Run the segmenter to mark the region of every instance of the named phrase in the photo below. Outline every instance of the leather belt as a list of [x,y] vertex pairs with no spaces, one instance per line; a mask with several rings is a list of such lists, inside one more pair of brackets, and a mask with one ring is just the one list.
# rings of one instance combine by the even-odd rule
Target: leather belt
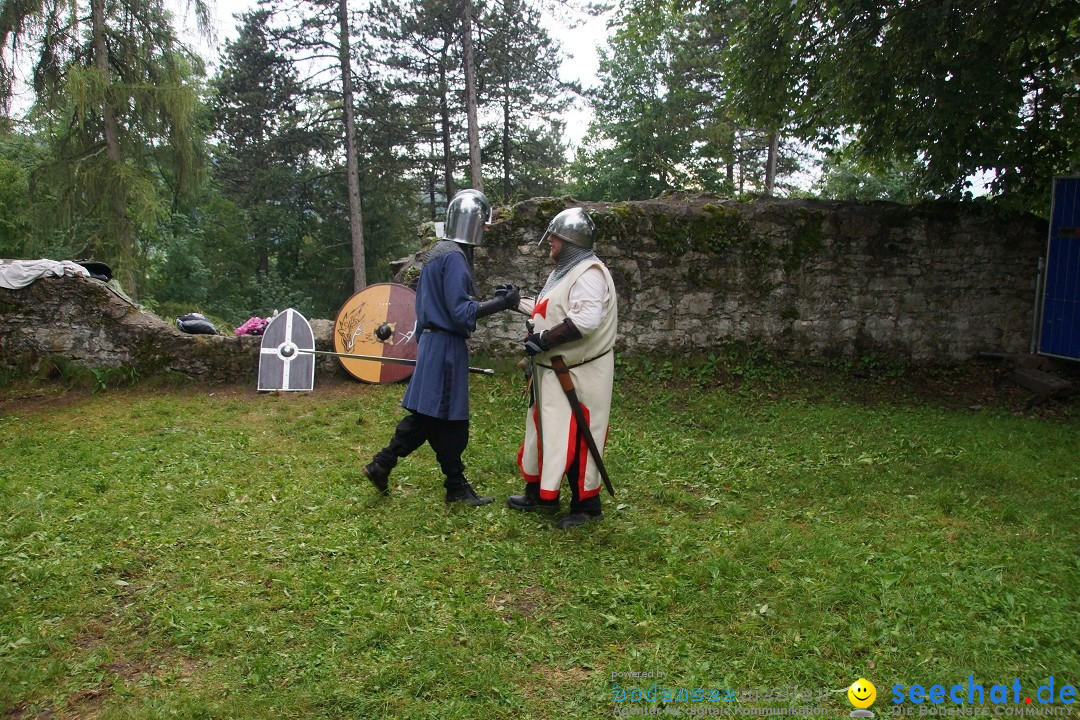
[[[585,365],[605,356],[613,351],[613,347],[600,354],[582,361],[582,362],[567,366],[567,369],[573,369]],[[551,366],[540,363],[536,364],[547,369],[556,369]]]
[[458,333],[453,332],[440,328],[431,327],[427,327],[422,329],[421,334],[431,333],[435,333],[448,335],[465,339],[468,337],[462,335]]

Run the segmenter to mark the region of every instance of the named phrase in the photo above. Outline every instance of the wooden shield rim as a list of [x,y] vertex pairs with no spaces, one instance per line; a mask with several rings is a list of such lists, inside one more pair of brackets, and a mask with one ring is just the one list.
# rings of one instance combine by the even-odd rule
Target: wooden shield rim
[[[342,304],[335,319],[333,333],[335,352],[416,360],[418,348],[417,339],[413,335],[415,328],[415,291],[407,286],[396,283],[377,283],[368,286],[354,294]],[[363,382],[377,384],[399,382],[411,377],[413,366],[344,358],[338,358],[344,370],[354,378]],[[374,330],[384,322],[389,322],[394,330],[389,342],[379,342],[374,335]],[[358,307],[356,299],[369,295],[363,300],[373,303],[372,307]]]

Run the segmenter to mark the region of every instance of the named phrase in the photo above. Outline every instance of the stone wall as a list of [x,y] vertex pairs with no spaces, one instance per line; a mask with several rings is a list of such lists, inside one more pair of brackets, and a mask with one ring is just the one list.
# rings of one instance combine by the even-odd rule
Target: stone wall
[[[856,356],[873,353],[910,363],[962,362],[983,351],[1010,353],[1027,351],[1030,343],[1037,263],[1045,248],[1047,223],[1034,217],[992,215],[967,207],[938,203],[917,206],[777,200],[735,203],[698,195],[672,195],[655,200],[615,204],[585,203],[598,225],[597,251],[609,266],[618,289],[620,352],[707,350],[736,342],[758,344],[792,356]],[[43,357],[56,354],[88,367],[133,368],[141,377],[168,371],[212,381],[255,382],[260,338],[184,334],[171,323],[138,309],[94,279],[42,279],[21,290],[0,289],[0,366],[31,366]],[[499,282],[512,282],[533,293],[541,287],[552,264],[537,242],[550,219],[574,201],[543,197],[499,210],[484,247],[476,249],[476,291],[487,296]],[[525,319],[519,314],[504,313],[484,319],[471,342],[476,353],[518,356]],[[317,349],[332,350],[332,320],[312,320]],[[319,370],[347,377],[335,360],[320,358]],[[416,267],[407,265],[398,274],[403,281],[415,276]]]
[[[584,203],[598,224],[597,252],[612,271],[619,297],[620,350],[702,351],[738,341],[762,345],[791,356],[853,356],[876,353],[910,363],[962,362],[982,352],[1026,352],[1030,345],[1038,258],[1044,253],[1048,224],[1033,216],[991,214],[989,210],[947,203],[931,203],[914,207],[883,203],[860,204],[805,200],[763,200],[739,204],[708,196],[675,194],[649,201],[612,204]],[[537,242],[550,219],[574,201],[546,197],[499,210],[485,246],[476,250],[477,293],[488,294],[498,282],[512,282],[535,293],[552,266]],[[524,326],[521,315],[504,314],[483,320],[472,342],[474,351],[495,354],[517,350]]]
[[[65,277],[40,279],[25,288],[14,290],[0,288],[0,321],[4,325],[0,337],[0,365],[32,371],[43,357],[60,356],[86,368],[130,368],[140,377],[175,373],[208,382],[250,382],[255,386],[261,337],[252,336],[194,335],[181,332],[174,324],[141,310],[113,291],[103,282],[89,278]],[[311,321],[318,349],[332,349],[332,320]],[[336,361],[320,358],[317,367],[322,371],[345,375]]]

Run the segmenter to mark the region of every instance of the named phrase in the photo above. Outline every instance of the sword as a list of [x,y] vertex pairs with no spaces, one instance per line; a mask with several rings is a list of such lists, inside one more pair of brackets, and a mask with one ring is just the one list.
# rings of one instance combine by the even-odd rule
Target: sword
[[[537,373],[537,365],[535,355],[530,355],[529,359],[531,364],[531,375],[529,381],[531,392],[532,405],[531,410],[535,412],[536,419],[537,435],[538,461],[542,456],[543,452],[542,409],[541,401],[539,377]],[[530,334],[533,332],[535,325],[531,317],[525,321],[527,329]]]
[[560,355],[550,358],[551,367],[555,372],[562,388],[567,397],[578,426],[603,480],[606,489],[611,496],[615,498],[615,493],[598,448],[593,437],[574,387],[568,366]]
[[[293,353],[319,355],[327,355],[335,357],[379,362],[415,366],[418,361],[410,359],[364,355],[302,349],[285,347],[280,350],[282,357],[290,357]],[[495,371],[490,368],[469,367],[468,371],[473,374],[494,375]]]

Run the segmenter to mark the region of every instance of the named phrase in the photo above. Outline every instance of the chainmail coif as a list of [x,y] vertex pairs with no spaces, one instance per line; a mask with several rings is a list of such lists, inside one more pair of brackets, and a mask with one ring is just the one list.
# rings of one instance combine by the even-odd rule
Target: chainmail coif
[[597,258],[592,249],[582,248],[564,240],[562,250],[556,263],[537,299],[544,297],[550,289],[556,285],[571,269],[581,262]]

